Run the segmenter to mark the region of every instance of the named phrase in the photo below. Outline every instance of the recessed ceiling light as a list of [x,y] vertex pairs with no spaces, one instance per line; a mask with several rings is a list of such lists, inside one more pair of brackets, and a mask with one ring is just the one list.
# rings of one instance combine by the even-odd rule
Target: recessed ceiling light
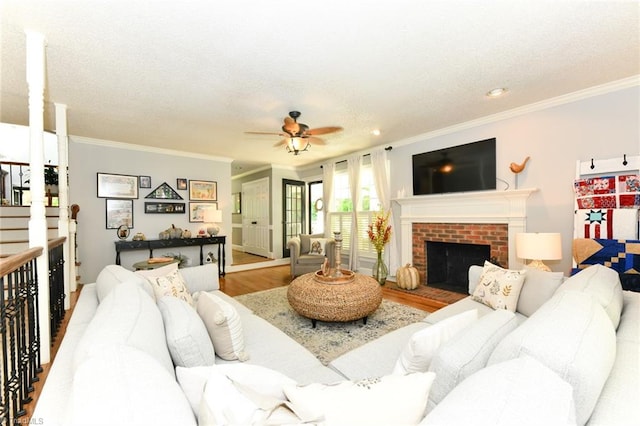
[[495,88],[486,93],[487,98],[488,97],[498,97],[506,93],[509,90],[506,88]]
[[378,129],[375,129],[371,131],[371,134],[375,136],[379,136],[381,133],[382,132]]

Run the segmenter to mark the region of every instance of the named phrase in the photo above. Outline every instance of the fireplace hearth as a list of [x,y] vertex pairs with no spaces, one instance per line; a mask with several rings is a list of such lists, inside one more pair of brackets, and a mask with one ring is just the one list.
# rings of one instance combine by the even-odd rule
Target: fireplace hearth
[[425,241],[426,263],[426,285],[432,287],[464,294],[468,293],[468,270],[471,265],[483,265],[485,260],[490,260],[491,254],[491,246],[488,244],[476,244],[433,241]]

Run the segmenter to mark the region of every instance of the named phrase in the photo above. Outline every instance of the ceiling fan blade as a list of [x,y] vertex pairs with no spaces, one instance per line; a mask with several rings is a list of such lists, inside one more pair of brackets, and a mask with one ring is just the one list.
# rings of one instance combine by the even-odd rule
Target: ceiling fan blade
[[269,135],[286,136],[282,133],[268,132],[260,132],[246,131],[245,134],[264,135]]
[[311,136],[309,137],[305,137],[304,140],[312,144],[319,145],[326,145],[326,142],[322,139],[317,137]]
[[324,127],[312,129],[307,130],[306,133],[310,135],[321,135],[333,133],[343,130],[343,128],[341,127],[333,126],[331,127]]

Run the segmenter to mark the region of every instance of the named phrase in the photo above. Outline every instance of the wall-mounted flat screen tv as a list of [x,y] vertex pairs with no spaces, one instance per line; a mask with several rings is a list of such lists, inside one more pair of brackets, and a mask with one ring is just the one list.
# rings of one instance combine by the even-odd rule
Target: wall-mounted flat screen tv
[[413,195],[419,195],[486,190],[496,190],[496,138],[471,143],[413,155]]

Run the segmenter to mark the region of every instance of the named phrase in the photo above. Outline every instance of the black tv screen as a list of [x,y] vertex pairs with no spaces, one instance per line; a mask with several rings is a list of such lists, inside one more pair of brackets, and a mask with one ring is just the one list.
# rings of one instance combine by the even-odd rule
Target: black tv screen
[[496,189],[496,138],[471,143],[413,155],[413,195],[419,195],[486,190]]

